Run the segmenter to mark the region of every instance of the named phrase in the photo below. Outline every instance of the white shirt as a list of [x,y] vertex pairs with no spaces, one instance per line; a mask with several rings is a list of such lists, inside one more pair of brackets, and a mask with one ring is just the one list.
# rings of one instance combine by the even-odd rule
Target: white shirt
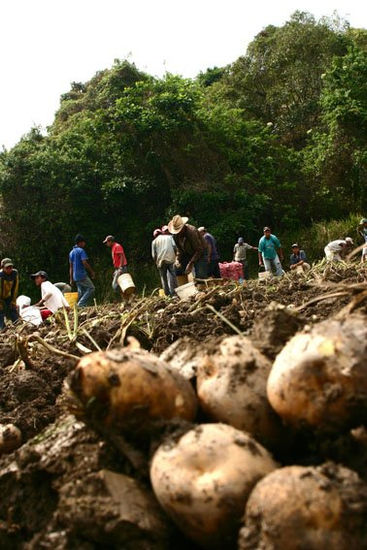
[[154,239],[152,243],[152,256],[156,263],[157,267],[161,267],[163,262],[170,264],[174,263],[176,258],[175,249],[175,244],[172,235],[160,235]]
[[69,305],[62,293],[56,286],[49,281],[45,281],[41,283],[41,296],[44,303],[45,307],[54,313],[59,309],[64,306],[69,308]]
[[343,245],[345,245],[348,243],[344,240],[338,239],[340,240],[331,241],[325,248],[332,252],[339,252],[343,249]]

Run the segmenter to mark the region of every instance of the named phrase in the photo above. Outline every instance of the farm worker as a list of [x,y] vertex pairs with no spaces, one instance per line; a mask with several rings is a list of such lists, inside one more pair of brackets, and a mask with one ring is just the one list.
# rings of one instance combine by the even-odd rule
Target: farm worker
[[162,229],[156,229],[153,233],[154,240],[153,238],[151,249],[152,257],[157,267],[161,279],[161,283],[166,296],[173,296],[175,292],[175,288],[177,287],[177,279],[175,270],[176,248],[172,235],[169,234],[168,230],[168,226],[163,226]]
[[16,306],[16,299],[18,294],[19,284],[19,278],[18,271],[14,268],[12,260],[6,257],[1,263],[2,269],[0,272],[0,330],[5,329],[5,316],[13,322],[16,322],[18,318],[18,314]]
[[[96,276],[88,261],[88,257],[85,251],[86,241],[82,235],[78,234],[75,238],[75,244],[69,255],[69,263],[70,285],[71,285],[75,282],[78,292],[78,300],[77,305],[84,308],[87,304],[89,299],[94,295],[95,287],[91,280]],[[87,273],[87,271],[90,275],[90,278]]]
[[271,234],[271,229],[268,227],[264,227],[263,232],[264,236],[260,238],[259,242],[258,251],[259,265],[264,265],[265,271],[272,273],[273,270],[275,270],[275,276],[282,276],[284,273],[281,263],[283,261],[284,257],[280,241],[275,235]]
[[310,265],[307,262],[307,258],[305,252],[301,249],[297,243],[293,243],[292,246],[292,253],[290,256],[290,269],[298,273],[302,273],[310,269]]
[[213,235],[208,232],[206,228],[202,226],[198,228],[199,233],[203,236],[207,244],[208,262],[208,277],[221,278],[220,272],[219,265],[219,254],[217,248],[216,240]]
[[114,291],[119,291],[118,279],[123,273],[127,273],[128,270],[126,257],[122,245],[116,242],[114,235],[109,235],[105,237],[103,242],[107,247],[111,249],[111,253],[114,270],[112,282],[112,287]]
[[247,258],[247,250],[258,250],[258,248],[251,245],[247,243],[245,243],[243,237],[239,237],[237,242],[234,246],[233,253],[233,260],[242,264],[243,267],[244,279],[248,280],[249,276],[249,272]]
[[330,242],[325,246],[324,250],[327,261],[342,261],[350,249],[354,245],[353,241],[349,236],[344,239],[338,239]]
[[362,250],[362,254],[361,259],[362,262],[367,261],[367,219],[363,218],[364,219],[361,219],[357,230],[359,234],[362,238],[364,242],[366,245]]
[[48,280],[48,276],[46,272],[41,270],[31,275],[37,287],[38,285],[41,289],[41,298],[34,306],[40,308],[40,312],[43,320],[47,319],[50,316],[63,307],[69,310],[69,305],[59,288],[58,288]]
[[168,224],[168,230],[173,236],[175,244],[177,249],[176,266],[180,267],[184,270],[185,274],[189,274],[194,268],[195,278],[205,279],[208,275],[208,263],[207,246],[206,242],[195,226],[187,224],[188,218],[175,215]]

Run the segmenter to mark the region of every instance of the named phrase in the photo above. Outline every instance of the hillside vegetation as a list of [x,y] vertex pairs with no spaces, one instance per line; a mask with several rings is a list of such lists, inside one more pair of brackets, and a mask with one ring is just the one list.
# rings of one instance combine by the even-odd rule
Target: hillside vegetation
[[270,224],[277,234],[289,236],[289,243],[303,230],[302,235],[312,235],[308,228],[313,223],[348,217],[352,212],[367,212],[367,30],[353,29],[344,21],[325,19],[317,20],[310,14],[296,12],[283,27],[268,26],[256,36],[243,56],[227,67],[208,69],[192,81],[170,73],[159,79],[144,73],[126,60],[116,60],[112,68],[99,71],[86,83],[72,83],[69,91],[61,96],[60,107],[46,137],[35,127],[13,148],[0,154],[1,226],[1,252],[14,258],[21,272],[26,274],[40,268],[48,270],[53,281],[67,277],[67,255],[76,232],[86,235],[90,257],[101,273],[108,264],[109,258],[100,241],[110,232],[123,242],[129,259],[138,275],[150,260],[151,231],[178,212],[189,217],[193,224],[206,225],[218,240],[223,258],[229,259],[234,241],[240,234],[255,245],[264,224]]

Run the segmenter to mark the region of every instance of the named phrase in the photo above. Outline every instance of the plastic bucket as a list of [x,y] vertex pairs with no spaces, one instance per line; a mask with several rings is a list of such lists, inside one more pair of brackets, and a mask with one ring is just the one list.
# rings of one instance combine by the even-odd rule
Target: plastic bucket
[[188,276],[186,275],[177,275],[177,282],[178,286],[181,286],[187,283],[188,283]]
[[128,297],[129,296],[135,292],[135,285],[131,276],[129,273],[124,273],[119,276],[117,280],[118,285],[119,285],[124,297]]
[[180,286],[175,289],[176,293],[181,300],[186,300],[190,298],[190,296],[192,296],[198,293],[198,291],[196,287],[194,282],[190,282]]
[[78,292],[67,292],[69,293],[65,293],[64,296],[66,300],[71,308],[78,302]]

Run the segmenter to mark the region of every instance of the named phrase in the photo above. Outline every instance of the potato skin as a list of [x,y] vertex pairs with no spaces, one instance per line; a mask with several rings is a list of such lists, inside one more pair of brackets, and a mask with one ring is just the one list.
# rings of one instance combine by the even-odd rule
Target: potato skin
[[148,352],[141,350],[123,350],[119,352],[98,352],[87,355],[80,360],[70,381],[70,386],[84,406],[81,416],[92,414],[100,414],[105,427],[112,426],[126,431],[149,428],[149,421],[179,417],[186,420],[191,421],[195,418],[197,407],[197,401],[192,385],[179,374],[170,370],[169,365]]
[[352,316],[344,321],[330,320],[318,324],[311,331],[298,334],[290,340],[276,358],[269,376],[267,386],[268,399],[276,412],[290,425],[297,429],[309,428],[332,433],[359,425],[367,419],[367,324],[362,316]]
[[177,443],[164,444],[159,447],[153,458],[151,468],[151,480],[154,491],[161,505],[185,534],[204,548],[230,548],[234,545],[245,503],[251,490],[259,479],[277,467],[270,454],[250,436],[230,426],[223,424],[203,424],[183,435]]
[[266,386],[271,367],[270,361],[260,352],[256,349],[248,338],[237,336],[232,336],[224,339],[216,349],[205,357],[199,364],[197,375],[197,391],[200,405],[206,414],[215,421],[227,423],[234,427],[248,432],[264,445],[272,447],[281,436],[281,422],[269,404],[266,393]]
[[324,550],[328,548],[338,550],[367,549],[366,515],[367,511],[367,487],[354,471],[329,463],[318,467],[290,466],[274,471],[260,481],[253,490],[246,505],[245,526],[240,530],[238,550]]

